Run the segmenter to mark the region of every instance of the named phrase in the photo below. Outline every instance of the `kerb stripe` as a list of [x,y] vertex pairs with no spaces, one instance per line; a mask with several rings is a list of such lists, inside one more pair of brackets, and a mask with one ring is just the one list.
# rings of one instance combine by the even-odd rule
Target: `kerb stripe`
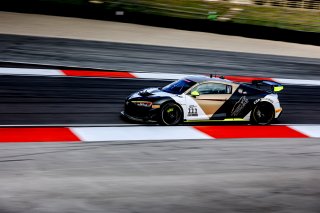
[[212,137],[221,139],[222,138],[307,138],[310,137],[289,127],[285,126],[226,126],[195,126],[194,128]]
[[0,128],[0,143],[3,142],[73,142],[118,141],[138,141],[175,140],[179,140],[196,139],[194,140],[211,139],[238,138],[313,138],[320,138],[320,125],[288,126],[283,126],[275,125],[273,126],[175,126],[171,127],[157,126],[109,127],[32,127],[24,128],[20,127],[14,128],[8,127]]
[[62,70],[62,71],[66,76],[83,77],[93,77],[118,78],[136,78],[134,75],[128,72],[108,71],[97,71],[79,70]]
[[[37,69],[15,68],[10,68],[0,67],[0,75],[23,75],[57,77],[57,76],[76,77],[81,77],[104,78],[131,78],[146,79],[169,80],[176,80],[193,74],[162,73],[160,72],[137,72],[131,71],[99,70],[92,70],[70,69],[57,70],[53,69]],[[320,80],[293,79],[273,78],[256,77],[242,76],[224,76],[226,79],[237,82],[250,82],[253,80],[268,80],[290,85],[320,86]]]
[[38,127],[36,128],[0,128],[0,141],[1,143],[6,142],[78,142],[81,140],[72,132],[71,132],[69,128],[44,128]]
[[249,83],[253,81],[254,80],[264,80],[275,81],[271,78],[269,78],[255,77],[239,76],[224,76],[225,79],[237,82],[245,82]]

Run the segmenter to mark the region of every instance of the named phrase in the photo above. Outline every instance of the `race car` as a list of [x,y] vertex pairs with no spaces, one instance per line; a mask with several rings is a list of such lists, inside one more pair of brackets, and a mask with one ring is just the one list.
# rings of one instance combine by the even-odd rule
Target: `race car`
[[163,125],[176,125],[183,122],[228,121],[249,121],[253,124],[260,125],[265,125],[270,124],[273,120],[278,118],[282,112],[277,93],[283,89],[282,85],[276,82],[267,80],[257,80],[250,83],[238,83],[222,78],[216,78],[204,76],[188,76],[167,85],[161,88],[147,88],[134,93],[125,99],[124,111],[120,112],[122,116],[130,120],[142,122],[156,122]]

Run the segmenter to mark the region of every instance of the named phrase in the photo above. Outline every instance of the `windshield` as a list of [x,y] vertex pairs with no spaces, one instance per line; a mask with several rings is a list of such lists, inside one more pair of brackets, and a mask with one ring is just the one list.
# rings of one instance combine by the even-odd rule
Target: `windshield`
[[170,93],[177,94],[181,94],[183,93],[194,85],[196,84],[196,82],[186,79],[180,79],[182,80],[178,80],[162,88],[161,90]]

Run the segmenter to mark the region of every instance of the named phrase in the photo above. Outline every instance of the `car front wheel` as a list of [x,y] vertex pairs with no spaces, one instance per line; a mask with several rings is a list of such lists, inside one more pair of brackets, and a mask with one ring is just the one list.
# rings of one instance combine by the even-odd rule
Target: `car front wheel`
[[174,103],[166,103],[161,109],[159,121],[160,124],[165,125],[175,125],[179,124],[182,119],[182,110],[178,104]]

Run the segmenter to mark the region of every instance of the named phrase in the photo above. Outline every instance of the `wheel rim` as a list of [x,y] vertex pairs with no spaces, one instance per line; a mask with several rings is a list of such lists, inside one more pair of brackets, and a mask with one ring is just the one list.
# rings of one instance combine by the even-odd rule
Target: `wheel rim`
[[255,113],[254,112],[255,119],[258,124],[262,124],[262,125],[270,123],[272,121],[274,114],[274,113],[269,105],[263,104],[260,105],[260,106],[256,108]]
[[162,117],[165,124],[170,125],[176,124],[180,121],[181,115],[179,108],[175,106],[167,106],[169,107],[165,107],[162,113]]

